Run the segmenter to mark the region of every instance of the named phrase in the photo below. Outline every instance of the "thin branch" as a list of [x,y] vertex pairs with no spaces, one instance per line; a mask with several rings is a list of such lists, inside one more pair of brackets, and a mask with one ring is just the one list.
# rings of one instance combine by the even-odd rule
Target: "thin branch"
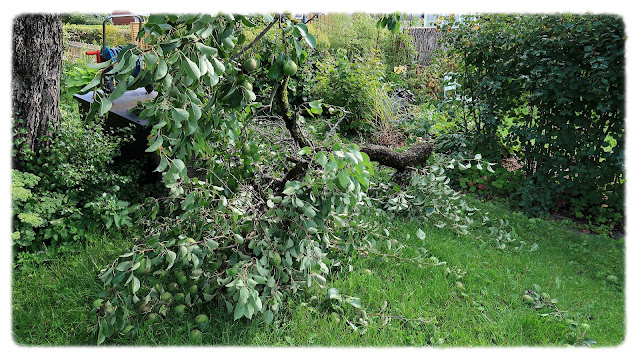
[[279,21],[280,17],[281,16],[276,16],[272,22],[257,36],[256,37],[251,43],[238,52],[232,56],[231,55],[230,61],[234,60],[239,57],[246,52],[246,51],[254,46],[256,42],[266,35],[267,32]]
[[304,22],[304,24],[306,24],[310,22],[316,18],[318,17],[319,13],[315,13],[317,14],[314,14],[311,18]]

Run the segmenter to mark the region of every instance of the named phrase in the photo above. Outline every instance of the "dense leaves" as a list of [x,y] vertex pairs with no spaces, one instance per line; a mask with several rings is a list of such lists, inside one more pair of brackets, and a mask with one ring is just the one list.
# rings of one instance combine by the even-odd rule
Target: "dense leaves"
[[497,155],[510,150],[525,161],[526,179],[518,193],[520,205],[534,211],[562,210],[569,209],[575,216],[587,218],[595,224],[615,224],[620,221],[623,208],[624,158],[624,27],[620,17],[605,15],[489,15],[467,20],[460,29],[450,32],[451,49],[466,67],[457,75],[464,88],[463,102],[474,120],[468,128],[482,152]]
[[[437,226],[449,224],[462,234],[473,221],[474,212],[447,184],[442,168],[417,171],[407,189],[400,192],[382,184],[374,193],[379,199],[368,198],[374,166],[366,152],[354,144],[344,144],[332,136],[335,126],[324,137],[305,128],[305,115],[310,119],[342,112],[317,100],[293,106],[288,100],[289,80],[308,57],[305,48],[317,45],[306,26],[285,15],[246,16],[234,14],[186,15],[152,15],[140,34],[148,48],[125,47],[116,58],[96,73],[95,78],[85,87],[95,89],[91,116],[104,114],[123,89],[153,83],[158,95],[137,109],[151,128],[146,151],[159,157],[157,169],[170,193],[166,198],[149,198],[135,215],[143,233],[134,247],[102,270],[99,276],[105,286],[96,306],[98,345],[116,333],[126,333],[143,318],[146,326],[170,315],[197,314],[195,324],[204,330],[209,320],[199,312],[204,304],[228,310],[234,320],[260,318],[270,323],[289,296],[299,295],[330,303],[332,310],[343,314],[342,305],[360,309],[360,300],[327,287],[327,275],[340,270],[353,254],[376,252],[376,238],[384,235],[382,223],[373,229],[363,223],[364,213],[374,213],[382,220],[399,213],[432,208],[434,213],[428,216]],[[260,60],[273,93],[270,103],[260,107],[253,89],[255,66],[247,66],[242,56],[273,26],[281,37],[270,53],[261,53]],[[248,46],[242,28],[258,23],[268,24]],[[478,155],[473,159],[446,162],[448,166],[460,165],[464,170],[482,158]],[[135,78],[131,74],[137,59],[143,59],[145,66]],[[496,229],[498,248],[512,240]],[[115,86],[111,93],[101,86],[107,80]],[[349,322],[356,331],[366,324],[366,320],[357,325]],[[408,206],[397,206],[400,195]]]

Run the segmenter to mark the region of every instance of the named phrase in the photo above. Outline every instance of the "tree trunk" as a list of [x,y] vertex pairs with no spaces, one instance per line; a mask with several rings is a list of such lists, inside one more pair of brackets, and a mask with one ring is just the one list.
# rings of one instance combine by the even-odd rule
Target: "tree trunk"
[[12,108],[14,112],[14,116],[22,121],[15,124],[16,128],[22,128],[27,131],[17,131],[18,135],[24,139],[23,146],[32,150],[37,154],[42,145],[40,141],[42,136],[50,136],[52,130],[60,121],[60,93],[62,66],[62,24],[60,15],[52,14],[25,14],[15,18],[13,24],[13,58],[12,81]]

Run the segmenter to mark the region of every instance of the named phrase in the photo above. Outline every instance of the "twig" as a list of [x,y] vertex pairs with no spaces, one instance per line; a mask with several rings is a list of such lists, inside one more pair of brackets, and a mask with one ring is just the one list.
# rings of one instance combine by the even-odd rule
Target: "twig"
[[234,60],[239,57],[245,52],[249,49],[253,47],[255,43],[265,36],[268,31],[275,25],[275,23],[279,21],[280,17],[281,16],[276,16],[272,22],[257,36],[256,37],[251,43],[238,52],[232,56],[231,55],[230,61]]

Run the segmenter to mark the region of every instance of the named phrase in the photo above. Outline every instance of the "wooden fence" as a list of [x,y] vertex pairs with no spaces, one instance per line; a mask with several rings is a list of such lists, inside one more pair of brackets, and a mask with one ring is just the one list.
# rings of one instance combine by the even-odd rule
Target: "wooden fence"
[[443,44],[438,41],[441,35],[441,33],[437,31],[435,27],[413,27],[408,29],[408,32],[412,37],[414,41],[414,45],[417,52],[417,61],[423,65],[428,65],[431,61],[433,51],[442,50],[445,48]]
[[[80,42],[74,41],[68,41],[64,44],[65,52],[64,56],[68,60],[73,60],[82,58],[88,56],[84,53],[87,51],[91,51],[100,49],[99,45],[88,44]],[[94,61],[95,63],[95,57],[93,57]]]

